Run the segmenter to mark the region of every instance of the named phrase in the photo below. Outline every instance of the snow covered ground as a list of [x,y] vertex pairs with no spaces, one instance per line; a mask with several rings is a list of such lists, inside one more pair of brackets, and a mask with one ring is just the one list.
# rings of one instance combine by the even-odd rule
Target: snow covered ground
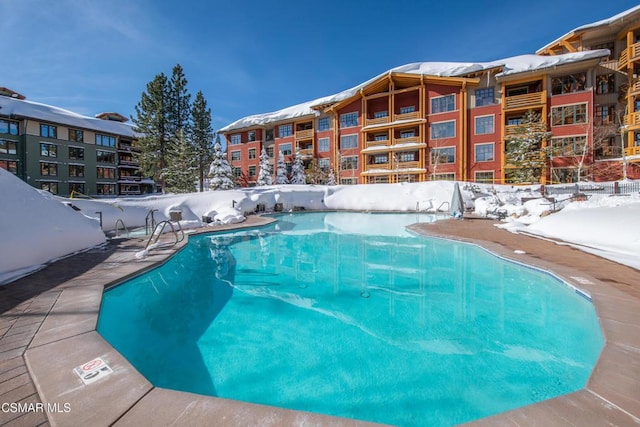
[[[101,214],[103,231],[114,233],[118,219],[130,230],[145,226],[145,220],[152,209],[155,221],[168,220],[172,211],[181,211],[183,228],[202,227],[204,217],[210,217],[212,221],[208,226],[241,222],[247,214],[261,208],[271,212],[277,206],[286,211],[299,209],[312,210],[343,210],[429,212],[448,211],[455,183],[442,181],[436,182],[347,186],[285,185],[173,195],[156,195],[132,198],[79,200],[55,197],[31,187],[10,173],[0,169],[0,230],[2,254],[0,258],[0,284],[6,284],[57,259],[105,243],[106,239],[98,221]],[[556,206],[560,211],[550,214],[554,205],[539,195],[536,187],[492,186],[460,183],[466,208],[482,215],[502,209],[508,214],[500,226],[514,232],[524,232],[544,238],[558,239],[582,249],[627,265],[640,269],[640,228],[634,222],[640,215],[640,193],[622,196],[593,196],[588,201],[574,202],[558,197]]]

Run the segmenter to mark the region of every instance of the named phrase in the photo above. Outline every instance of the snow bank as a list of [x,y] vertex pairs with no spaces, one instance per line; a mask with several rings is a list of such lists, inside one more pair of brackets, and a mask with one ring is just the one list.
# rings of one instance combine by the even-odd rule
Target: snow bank
[[104,243],[106,239],[97,222],[70,208],[48,193],[37,190],[5,170],[0,168],[0,199],[2,203],[0,209],[0,229],[2,252],[0,259],[0,284],[7,283],[38,269],[48,262]]

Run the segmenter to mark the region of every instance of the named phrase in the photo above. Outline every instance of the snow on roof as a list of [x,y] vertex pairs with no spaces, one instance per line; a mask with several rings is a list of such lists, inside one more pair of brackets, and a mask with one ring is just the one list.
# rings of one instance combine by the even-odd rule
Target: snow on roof
[[541,52],[550,47],[556,44],[562,40],[574,34],[579,32],[606,26],[614,25],[615,23],[623,21],[624,19],[637,12],[640,11],[640,5],[634,7],[608,18],[588,24],[583,25],[576,28],[570,31],[539,49],[537,52]]
[[13,116],[17,118],[30,118],[90,130],[131,137],[135,136],[134,131],[132,126],[121,122],[106,120],[85,116],[60,108],[27,100],[16,99],[4,96],[0,96],[0,115],[5,116]]
[[255,126],[260,126],[295,118],[307,116],[315,117],[321,114],[312,107],[336,103],[355,96],[360,90],[384,76],[393,73],[399,73],[441,77],[460,77],[473,73],[500,68],[504,70],[495,76],[500,77],[525,72],[540,70],[592,59],[609,56],[609,51],[605,49],[550,56],[544,56],[531,54],[516,56],[495,61],[480,63],[438,62],[420,62],[408,64],[393,68],[370,79],[354,87],[338,93],[307,102],[288,107],[274,112],[253,115],[242,118],[220,129],[220,133]]

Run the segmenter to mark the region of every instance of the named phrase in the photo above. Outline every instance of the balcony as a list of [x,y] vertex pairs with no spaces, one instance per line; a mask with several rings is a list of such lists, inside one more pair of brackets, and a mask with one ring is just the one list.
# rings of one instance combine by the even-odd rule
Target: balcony
[[633,128],[640,126],[640,112],[631,112],[624,117],[624,124]]
[[636,82],[631,86],[631,87],[629,91],[629,95],[633,96],[636,95],[640,95],[640,81]]
[[371,140],[366,142],[366,146],[367,148],[374,147],[388,146],[389,144],[389,140],[387,139],[383,140]]
[[395,145],[404,144],[409,144],[413,143],[415,144],[419,143],[419,137],[414,137],[416,136],[412,137],[400,138],[396,138],[394,139],[394,143]]
[[402,114],[395,114],[394,117],[394,121],[413,120],[419,119],[421,114],[417,111],[413,111],[415,112],[411,112]]
[[631,147],[625,148],[625,156],[640,156],[640,146],[633,146],[635,147]]
[[633,63],[640,60],[640,43],[636,43],[629,46],[623,50],[619,58],[618,69],[621,70],[628,67],[629,63]]
[[389,170],[392,168],[390,163],[388,161],[387,163],[367,164],[365,170],[365,171],[372,170]]
[[313,129],[306,129],[304,130],[296,130],[295,135],[295,139],[298,140],[302,140],[313,139],[314,131]]
[[397,168],[400,172],[404,169],[415,169],[420,168],[420,165],[418,161],[413,161],[411,162],[399,162]]
[[377,125],[382,124],[389,123],[390,121],[390,117],[388,116],[384,116],[386,117],[372,118],[366,118],[365,122],[365,126]]
[[545,90],[540,92],[537,92],[520,95],[510,96],[505,97],[504,107],[503,107],[505,111],[510,110],[524,110],[536,108],[543,106],[546,102],[547,95]]
[[307,148],[303,149],[300,149],[299,152],[302,158],[306,160],[307,159],[309,159],[313,157],[313,149],[311,148]]

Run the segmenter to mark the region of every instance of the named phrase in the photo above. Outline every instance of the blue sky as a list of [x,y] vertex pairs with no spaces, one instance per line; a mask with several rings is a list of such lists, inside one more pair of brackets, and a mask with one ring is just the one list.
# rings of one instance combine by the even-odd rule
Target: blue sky
[[212,111],[213,124],[216,129],[247,115],[273,111],[347,89],[391,68],[412,62],[433,61],[469,62],[494,60],[516,55],[531,53],[576,27],[607,18],[637,5],[636,0],[561,2],[556,0],[518,1],[463,1],[397,0],[384,2],[337,0],[312,1],[298,0],[258,1],[248,0],[202,1],[134,0],[0,0],[0,38],[3,48],[0,84],[24,94],[30,100],[51,104],[90,116],[103,111],[115,111],[130,117],[148,83],[161,71],[168,75],[177,62],[184,68],[190,93],[202,91]]

